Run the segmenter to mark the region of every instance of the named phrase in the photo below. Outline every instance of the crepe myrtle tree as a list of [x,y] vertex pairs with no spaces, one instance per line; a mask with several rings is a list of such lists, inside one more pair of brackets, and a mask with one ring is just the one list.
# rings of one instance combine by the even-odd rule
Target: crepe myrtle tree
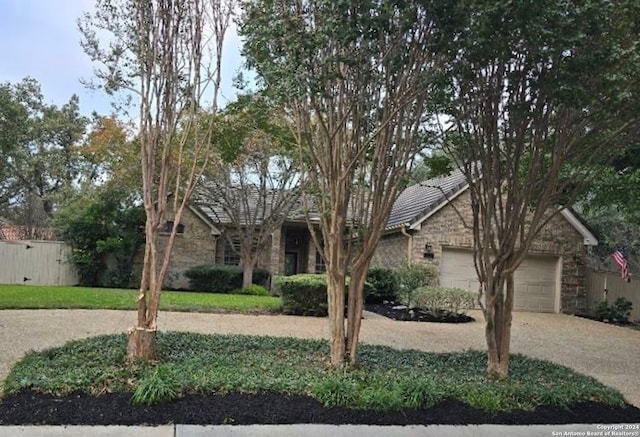
[[219,124],[214,146],[223,165],[213,171],[206,171],[198,191],[198,199],[207,205],[220,223],[227,223],[225,234],[227,242],[240,258],[243,271],[243,288],[251,287],[253,272],[259,258],[271,241],[272,234],[277,231],[299,200],[303,182],[300,176],[289,122],[274,101],[261,93],[241,95],[219,115],[225,120]]
[[[363,307],[363,288],[372,256],[414,157],[432,139],[428,123],[431,101],[438,84],[432,80],[442,61],[428,52],[435,29],[434,10],[430,3],[409,1],[401,3],[385,0],[346,1],[320,0],[260,0],[244,3],[240,31],[244,39],[244,54],[268,91],[282,102],[294,124],[294,132],[304,176],[307,180],[302,204],[319,213],[319,234],[309,225],[317,248],[326,262],[327,270],[331,365],[339,368],[347,362],[356,366],[359,332]],[[345,282],[348,269],[351,277],[348,289],[347,327],[345,332]]]
[[[112,95],[124,93],[139,111],[137,130],[142,178],[142,194],[146,217],[144,262],[137,306],[137,323],[129,332],[128,358],[155,359],[157,319],[162,285],[168,269],[175,236],[187,203],[208,160],[221,80],[221,58],[224,38],[233,9],[232,0],[97,0],[94,13],[88,13],[78,22],[84,50],[98,66],[95,72],[95,85]],[[159,236],[168,217],[174,224],[166,242]],[[207,108],[211,123],[199,123],[203,109]]]
[[446,73],[449,82],[450,98],[442,110],[453,131],[445,145],[446,151],[463,171],[468,181],[473,213],[472,223],[468,223],[474,238],[474,262],[485,303],[483,307],[488,355],[487,371],[491,378],[506,378],[509,370],[512,312],[514,301],[514,273],[525,257],[534,239],[551,219],[572,202],[588,184],[599,164],[611,159],[637,137],[638,130],[639,12],[638,2],[572,1],[550,0],[543,2],[493,2],[471,1],[458,4],[449,13],[456,23],[442,32],[449,32],[443,39],[451,42]]

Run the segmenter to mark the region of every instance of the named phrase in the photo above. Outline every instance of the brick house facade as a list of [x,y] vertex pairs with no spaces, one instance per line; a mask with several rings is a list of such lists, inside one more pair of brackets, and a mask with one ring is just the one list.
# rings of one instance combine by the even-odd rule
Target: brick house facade
[[[396,269],[409,261],[431,264],[438,270],[441,285],[473,289],[477,281],[472,259],[473,236],[471,230],[464,226],[461,215],[466,223],[472,223],[472,212],[465,178],[459,170],[450,175],[430,180],[406,189],[395,203],[384,234],[373,256],[372,265]],[[516,308],[534,311],[563,312],[572,313],[585,311],[587,307],[585,285],[586,256],[590,247],[597,244],[595,237],[572,210],[564,210],[555,216],[535,240],[523,265],[516,273]],[[182,221],[183,232],[177,235],[171,262],[171,267],[165,286],[175,288],[185,288],[189,283],[182,273],[190,267],[205,264],[236,264],[240,261],[230,250],[225,233],[228,226],[215,220],[213,215],[206,213],[207,209],[194,205],[186,211]],[[304,218],[291,217],[272,235],[270,241],[258,262],[257,267],[265,268],[273,274],[316,273],[325,269],[311,239]]]
[[[169,271],[165,280],[164,287],[172,289],[186,289],[190,283],[183,273],[190,268],[206,264],[216,264],[239,265],[239,257],[231,248],[225,234],[227,228],[225,224],[217,223],[195,206],[186,209],[182,218],[180,230],[176,236],[172,253]],[[272,233],[266,249],[260,256],[256,267],[263,268],[277,275],[300,273],[316,273],[323,269],[308,231],[306,222],[299,220],[289,220],[284,223],[280,229]],[[167,226],[172,223],[169,219]]]
[[[469,193],[461,173],[456,172],[451,176],[430,181],[404,199],[400,198],[394,207],[387,230],[374,254],[372,265],[396,269],[409,261],[434,265],[440,272],[441,282],[447,279],[441,269],[442,260],[451,254],[457,254],[457,259],[450,255],[450,259],[463,260],[465,265],[456,265],[456,269],[474,272],[471,255],[473,244],[472,230],[464,226],[461,216],[467,224],[472,224],[472,213]],[[572,210],[564,210],[552,219],[534,241],[528,254],[535,260],[544,260],[538,265],[558,269],[550,280],[556,288],[553,306],[540,310],[573,313],[586,311],[586,298],[585,279],[586,257],[590,246],[597,245],[597,240]],[[416,214],[409,216],[395,207],[404,203],[411,204]],[[530,278],[528,282],[535,283],[535,278]]]

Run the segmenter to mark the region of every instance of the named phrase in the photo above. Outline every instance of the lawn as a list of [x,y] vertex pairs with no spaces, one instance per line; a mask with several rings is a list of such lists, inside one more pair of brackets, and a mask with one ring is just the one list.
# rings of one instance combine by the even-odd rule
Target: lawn
[[[108,289],[98,288],[54,286],[0,285],[0,309],[100,309],[131,310],[135,309],[137,290]],[[250,312],[274,312],[279,310],[281,305],[279,298],[273,297],[226,294],[164,291],[162,295],[160,309],[171,311],[217,312],[224,311],[245,313]]]
[[[5,399],[0,402],[0,424],[36,421],[46,423],[123,423],[176,421],[180,423],[244,422],[267,423],[299,423],[301,413],[305,421],[322,421],[323,414],[329,414],[328,423],[357,422],[360,414],[371,414],[371,418],[395,417],[401,421],[423,412],[417,422],[442,419],[429,412],[443,405],[448,406],[439,414],[464,423],[482,423],[497,418],[496,414],[513,414],[505,420],[517,423],[519,418],[543,406],[558,420],[589,420],[572,410],[588,404],[591,415],[599,406],[602,411],[625,412],[640,417],[638,410],[626,405],[620,393],[588,377],[561,366],[519,355],[513,357],[510,379],[489,384],[485,379],[486,354],[478,351],[440,354],[378,346],[361,345],[360,368],[350,371],[335,371],[324,368],[329,345],[324,341],[268,337],[211,335],[160,331],[158,335],[159,362],[126,364],[126,335],[108,335],[70,342],[63,346],[29,354],[16,364],[4,382]],[[602,416],[598,420],[622,420],[621,416]],[[27,402],[38,403],[32,408]]]

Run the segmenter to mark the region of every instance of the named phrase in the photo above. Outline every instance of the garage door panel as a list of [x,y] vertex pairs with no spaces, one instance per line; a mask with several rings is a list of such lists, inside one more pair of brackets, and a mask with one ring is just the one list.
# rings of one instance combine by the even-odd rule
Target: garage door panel
[[[528,256],[519,267],[514,276],[515,286],[514,309],[539,312],[554,312],[557,289],[556,281],[558,264],[556,257],[544,256]],[[443,287],[454,287],[477,291],[479,285],[473,263],[473,256],[471,252],[466,250],[444,249],[442,255],[440,273],[440,282]]]

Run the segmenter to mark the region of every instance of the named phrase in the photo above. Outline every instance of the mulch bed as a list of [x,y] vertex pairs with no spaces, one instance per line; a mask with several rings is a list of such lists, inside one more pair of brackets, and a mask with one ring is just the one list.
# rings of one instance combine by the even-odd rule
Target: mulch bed
[[131,425],[190,424],[232,424],[236,425],[259,424],[297,424],[301,423],[395,425],[424,424],[558,424],[589,423],[640,423],[640,409],[631,406],[623,407],[612,407],[596,403],[582,403],[565,408],[553,407],[540,407],[533,411],[515,411],[508,413],[491,414],[455,401],[447,401],[428,409],[389,413],[379,412],[367,412],[345,408],[325,408],[318,402],[308,397],[265,394],[189,395],[175,401],[151,407],[131,405],[131,394],[106,394],[95,397],[80,393],[59,397],[27,391],[3,398],[0,402],[0,425],[46,424],[51,425]]
[[381,304],[366,304],[364,308],[368,311],[373,312],[394,320],[401,321],[431,322],[438,323],[466,323],[475,321],[474,318],[464,314],[449,313],[441,317],[436,317],[431,313],[418,309],[410,309],[401,305],[391,302],[386,302]]

